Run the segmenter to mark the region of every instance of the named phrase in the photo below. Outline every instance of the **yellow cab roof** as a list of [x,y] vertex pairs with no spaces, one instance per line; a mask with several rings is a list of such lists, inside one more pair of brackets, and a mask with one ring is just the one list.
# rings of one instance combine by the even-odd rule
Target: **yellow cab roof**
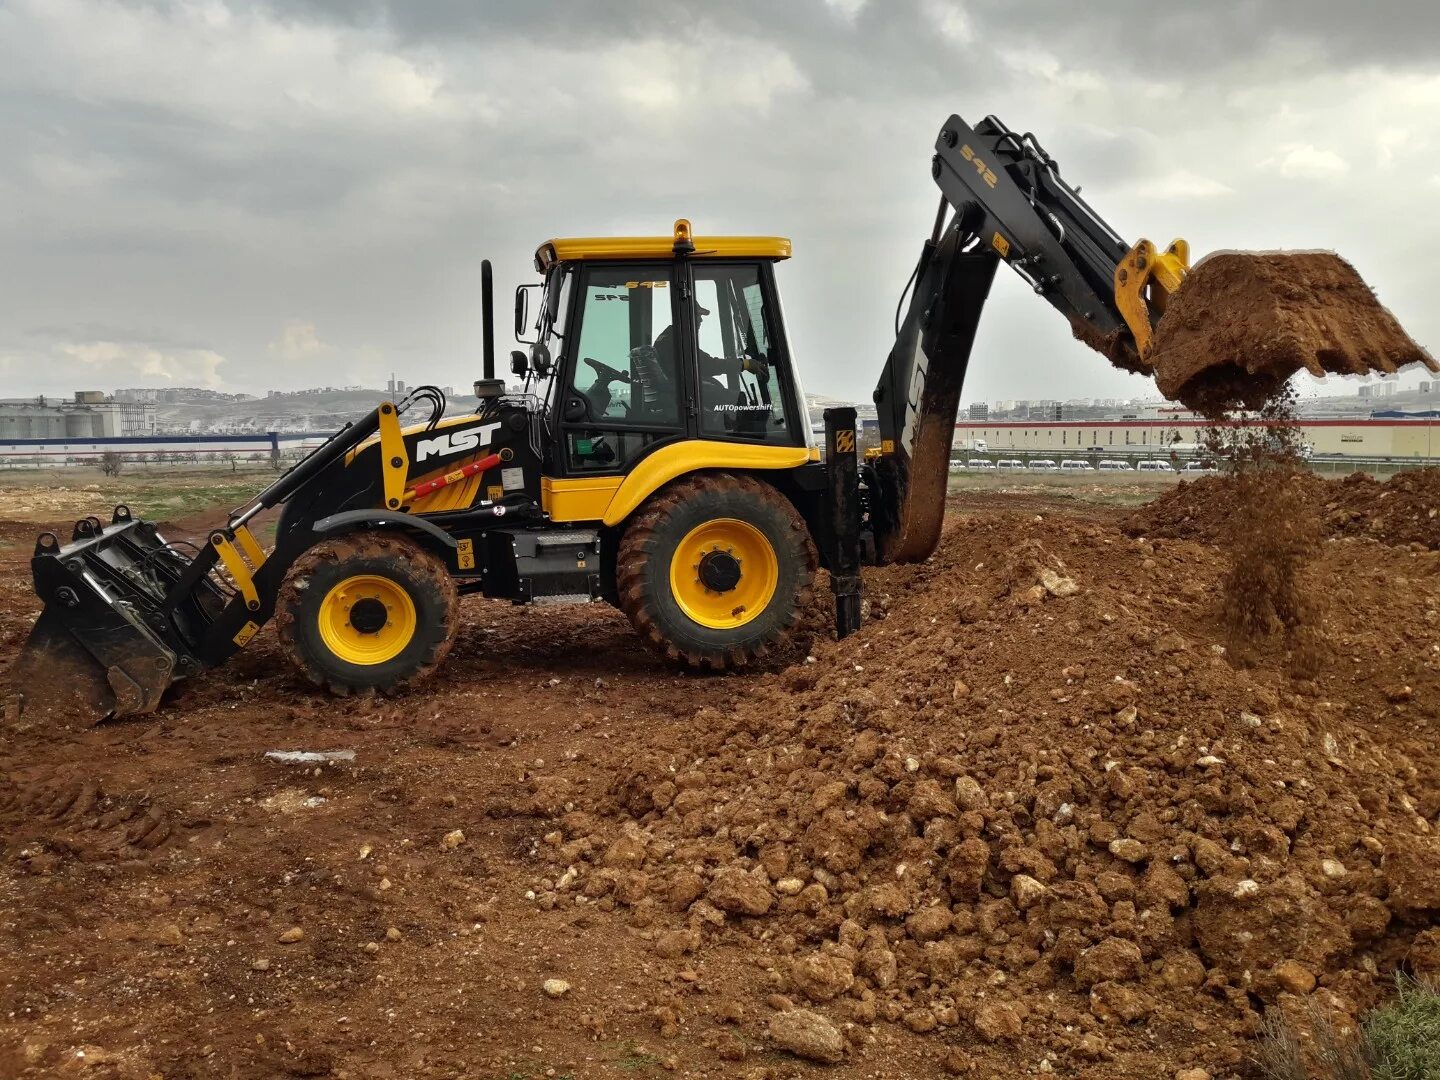
[[682,219],[675,223],[674,233],[670,236],[554,238],[541,245],[535,253],[536,270],[543,273],[554,263],[597,259],[669,259],[678,255],[677,245],[693,245],[693,250],[682,252],[689,258],[752,258],[785,259],[791,257],[792,247],[789,238],[770,236],[691,236],[689,221]]

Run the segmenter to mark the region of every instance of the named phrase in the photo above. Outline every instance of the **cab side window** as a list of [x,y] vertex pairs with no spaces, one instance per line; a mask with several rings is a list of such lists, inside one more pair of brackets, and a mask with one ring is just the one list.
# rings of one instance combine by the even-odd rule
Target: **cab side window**
[[573,343],[571,374],[562,401],[566,469],[573,474],[620,472],[654,443],[676,437],[682,429],[682,397],[678,351],[674,345],[672,268],[667,264],[591,267],[584,268],[572,326],[579,339]]
[[678,426],[681,418],[681,391],[676,350],[673,343],[671,267],[661,266],[592,267],[586,271],[580,302],[580,327],[572,386],[588,405],[588,420],[623,425]]
[[758,265],[705,265],[697,261],[693,264],[701,434],[787,444],[795,443],[790,430],[792,418],[787,414],[788,378],[782,349],[772,336],[772,328],[780,325],[771,310]]

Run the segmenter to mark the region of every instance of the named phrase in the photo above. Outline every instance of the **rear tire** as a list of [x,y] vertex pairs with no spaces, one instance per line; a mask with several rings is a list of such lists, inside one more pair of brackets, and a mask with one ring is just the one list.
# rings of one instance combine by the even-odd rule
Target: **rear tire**
[[452,645],[458,623],[458,593],[444,563],[411,539],[394,534],[363,532],[320,543],[305,553],[290,570],[277,603],[277,624],[281,641],[295,664],[310,681],[342,696],[359,692],[396,690],[425,676],[443,660]]
[[749,476],[724,473],[699,473],[671,483],[642,506],[625,532],[617,554],[619,605],[645,641],[666,656],[698,670],[727,670],[763,657],[790,636],[809,601],[818,559],[807,526],[788,499],[766,483]]

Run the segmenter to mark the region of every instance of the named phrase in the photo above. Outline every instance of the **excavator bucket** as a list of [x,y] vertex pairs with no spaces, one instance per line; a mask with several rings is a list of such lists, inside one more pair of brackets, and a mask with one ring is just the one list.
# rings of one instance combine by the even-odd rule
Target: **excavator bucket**
[[191,585],[184,580],[191,560],[162,538],[153,524],[132,518],[127,507],[117,506],[109,526],[92,517],[77,522],[70,544],[62,545],[55,533],[41,533],[31,562],[35,589],[45,606],[19,656],[5,673],[4,697],[11,712],[17,709],[26,722],[95,723],[110,715],[152,712],[171,683],[189,664],[175,648],[176,619],[218,612],[227,598],[209,577]]
[[1191,268],[1165,305],[1146,357],[1161,393],[1209,416],[1234,407],[1257,408],[1296,372],[1305,369],[1317,376],[1387,374],[1415,361],[1440,371],[1431,356],[1411,338],[1349,263],[1334,253],[1321,251],[1263,252],[1230,251],[1212,254]]

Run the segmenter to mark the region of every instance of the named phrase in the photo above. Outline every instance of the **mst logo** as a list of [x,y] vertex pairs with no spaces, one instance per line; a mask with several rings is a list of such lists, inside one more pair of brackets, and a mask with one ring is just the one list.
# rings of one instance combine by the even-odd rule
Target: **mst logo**
[[447,457],[489,445],[494,433],[502,425],[497,422],[479,425],[475,427],[444,433],[434,438],[419,440],[416,445],[415,460],[417,464],[423,462],[432,457]]

